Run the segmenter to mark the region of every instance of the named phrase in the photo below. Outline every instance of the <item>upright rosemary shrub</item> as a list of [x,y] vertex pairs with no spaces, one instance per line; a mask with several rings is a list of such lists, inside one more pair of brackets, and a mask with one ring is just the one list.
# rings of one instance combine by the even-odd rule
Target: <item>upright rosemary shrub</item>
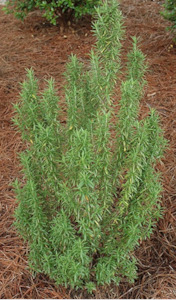
[[28,241],[30,266],[36,272],[42,272],[48,275],[58,284],[79,288],[86,287],[90,292],[98,285],[109,284],[114,281],[117,285],[123,277],[131,281],[136,277],[136,260],[133,254],[135,247],[144,239],[149,237],[155,224],[161,215],[160,198],[161,187],[158,174],[155,170],[156,163],[161,157],[166,144],[158,123],[158,117],[155,111],[151,110],[149,116],[139,122],[138,117],[140,100],[143,94],[145,66],[144,56],[137,46],[136,38],[133,38],[133,46],[128,55],[127,72],[125,79],[121,84],[121,94],[118,116],[114,113],[113,99],[119,100],[119,95],[114,95],[116,78],[120,68],[120,61],[121,41],[124,35],[122,16],[116,0],[106,0],[97,10],[97,17],[92,29],[97,39],[96,44],[90,54],[90,64],[85,66],[73,54],[67,64],[65,96],[67,105],[67,124],[63,125],[59,120],[62,114],[52,79],[47,82],[47,89],[39,94],[37,81],[32,70],[28,70],[27,79],[22,85],[21,101],[15,105],[16,115],[14,122],[18,127],[26,144],[27,148],[20,156],[24,177],[21,182],[15,181],[15,188],[18,201],[18,206],[16,210],[16,226],[24,239]]

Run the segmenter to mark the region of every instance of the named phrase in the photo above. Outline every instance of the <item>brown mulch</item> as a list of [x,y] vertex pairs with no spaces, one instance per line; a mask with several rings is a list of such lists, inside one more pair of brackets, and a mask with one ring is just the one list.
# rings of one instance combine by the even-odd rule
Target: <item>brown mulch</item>
[[[27,68],[33,67],[42,88],[45,80],[51,76],[55,77],[57,90],[62,93],[63,73],[68,57],[71,53],[77,54],[85,63],[94,40],[90,31],[90,19],[84,19],[63,32],[56,27],[51,26],[36,12],[31,13],[23,23],[10,15],[5,15],[0,9],[0,149],[0,276],[0,299],[24,298],[43,299],[50,298],[54,299],[71,298],[86,298],[91,297],[84,292],[71,290],[56,286],[49,278],[43,275],[32,276],[28,268],[27,257],[27,246],[18,236],[13,225],[13,214],[16,203],[11,184],[19,173],[19,165],[17,153],[22,149],[22,144],[18,133],[14,130],[11,119],[13,115],[13,109],[12,104],[18,99],[20,89],[19,82],[24,80]],[[169,142],[169,147],[159,168],[163,176],[163,205],[165,209],[164,217],[159,222],[150,239],[143,242],[140,248],[136,250],[135,254],[138,261],[138,278],[133,285],[122,281],[119,287],[109,286],[99,287],[92,298],[132,298],[138,299],[165,298],[169,299],[176,298],[176,168],[176,66],[176,47],[172,44],[172,35],[164,30],[168,23],[162,19],[159,13],[161,9],[161,2],[145,0],[123,0],[120,5],[126,18],[125,22],[127,35],[127,39],[124,45],[124,54],[129,46],[131,35],[137,35],[140,39],[140,46],[147,58],[149,69],[147,76],[148,85],[141,106],[144,115],[148,107],[155,107],[160,115],[163,129],[165,130],[165,136]]]

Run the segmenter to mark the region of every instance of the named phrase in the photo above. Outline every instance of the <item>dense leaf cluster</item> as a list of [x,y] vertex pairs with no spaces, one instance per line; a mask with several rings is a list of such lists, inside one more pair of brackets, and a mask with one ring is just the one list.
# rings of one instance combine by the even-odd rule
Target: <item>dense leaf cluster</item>
[[86,14],[92,14],[94,11],[94,7],[101,1],[99,0],[45,0],[8,0],[4,9],[7,13],[14,13],[15,16],[20,19],[24,19],[29,12],[35,9],[40,9],[43,13],[44,11],[43,16],[48,20],[54,25],[56,25],[57,20],[59,16],[62,16],[63,18],[67,18],[74,14],[75,17],[78,18]]
[[[155,224],[161,215],[160,198],[161,187],[158,175],[155,170],[156,161],[161,158],[166,143],[158,123],[158,117],[155,111],[151,110],[149,116],[139,122],[139,103],[143,94],[145,66],[144,61],[144,56],[137,46],[137,40],[133,37],[133,46],[128,55],[127,72],[124,80],[121,84],[121,95],[114,95],[116,80],[121,65],[120,61],[121,41],[124,35],[122,15],[118,8],[117,0],[106,0],[97,10],[97,18],[93,26],[93,30],[97,40],[95,47],[91,50],[89,64],[83,65],[73,54],[67,65],[65,95],[67,106],[67,120],[66,125],[60,122],[62,111],[59,107],[59,100],[55,92],[53,79],[48,81],[46,90],[40,94],[38,90],[38,85],[32,70],[28,70],[27,79],[22,85],[21,101],[15,105],[16,115],[14,122],[18,127],[27,146],[27,150],[20,154],[24,177],[22,182],[15,181],[15,186],[18,203],[16,211],[16,225],[23,238],[27,240],[29,245],[29,260],[33,271],[46,273],[59,284],[78,288],[86,287],[90,292],[98,285],[114,282],[118,284],[123,276],[131,281],[136,277],[136,261],[133,255],[134,248],[144,239],[149,237]],[[118,115],[114,112],[113,99],[119,100],[120,96]]]
[[174,31],[176,30],[176,0],[165,0],[165,2],[163,6],[164,6],[164,11],[161,12],[161,13],[164,17],[166,19],[172,22],[173,22],[173,24],[170,28]]

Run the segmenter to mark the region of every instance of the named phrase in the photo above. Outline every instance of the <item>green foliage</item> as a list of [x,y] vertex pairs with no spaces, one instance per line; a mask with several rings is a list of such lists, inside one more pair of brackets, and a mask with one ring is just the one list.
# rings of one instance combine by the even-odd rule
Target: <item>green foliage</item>
[[35,8],[39,9],[44,12],[43,15],[48,20],[54,25],[56,25],[57,19],[59,16],[63,16],[65,18],[70,17],[73,13],[76,18],[82,17],[80,16],[87,14],[92,14],[94,11],[94,7],[101,1],[99,0],[85,0],[87,1],[81,0],[51,0],[53,1],[47,0],[8,0],[6,5],[4,9],[7,13],[14,13],[16,17],[23,20],[29,12],[35,9]]
[[53,80],[47,81],[47,87],[42,94],[39,93],[37,81],[32,70],[28,70],[27,79],[22,85],[21,101],[15,105],[16,116],[14,121],[22,135],[22,139],[26,142],[26,150],[20,156],[24,177],[21,182],[15,181],[14,185],[19,204],[16,210],[16,225],[23,238],[27,239],[29,246],[29,259],[31,268],[36,272],[42,272],[50,276],[56,283],[77,288],[86,288],[90,293],[98,285],[114,283],[119,284],[120,280],[125,277],[132,282],[136,276],[136,261],[133,255],[134,250],[141,240],[150,237],[154,226],[161,215],[160,197],[161,187],[158,174],[155,170],[156,163],[161,158],[166,145],[159,124],[157,113],[151,109],[149,116],[139,122],[139,103],[143,94],[145,66],[145,58],[137,46],[137,40],[133,37],[133,46],[128,55],[126,78],[121,82],[121,95],[118,117],[114,113],[113,97],[119,98],[114,94],[117,72],[119,74],[121,42],[124,34],[122,17],[116,0],[107,0],[97,10],[97,18],[94,24],[93,31],[97,39],[96,45],[90,54],[90,61],[89,66],[81,64],[76,56],[72,55],[67,65],[65,95],[67,106],[67,124],[63,125],[59,121],[62,111],[58,109],[59,105],[59,99],[56,94]]
[[161,12],[161,13],[164,17],[166,19],[174,23],[173,24],[171,27],[168,27],[174,31],[176,30],[176,0],[165,0],[165,2],[163,6],[164,6],[164,11]]

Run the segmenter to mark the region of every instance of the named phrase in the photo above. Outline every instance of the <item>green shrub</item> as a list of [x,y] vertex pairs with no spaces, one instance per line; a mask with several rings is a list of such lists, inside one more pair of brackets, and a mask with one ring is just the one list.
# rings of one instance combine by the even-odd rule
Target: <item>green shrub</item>
[[44,12],[43,16],[53,24],[56,25],[57,20],[60,15],[64,18],[62,19],[70,17],[73,13],[76,18],[82,17],[80,16],[87,14],[92,14],[94,11],[94,7],[101,1],[99,0],[85,0],[87,1],[81,0],[37,0],[8,0],[6,5],[4,9],[6,13],[14,13],[16,17],[20,19],[24,19],[27,14],[31,11],[37,8]]
[[176,30],[176,0],[165,0],[165,4],[163,5],[165,9],[165,10],[160,13],[164,16],[165,20],[166,19],[174,23],[173,24],[171,27],[168,27],[174,31]]
[[24,178],[20,183],[17,179],[14,184],[18,201],[18,206],[16,210],[16,226],[23,238],[28,241],[30,266],[36,272],[42,272],[48,275],[58,284],[79,288],[86,287],[88,291],[92,291],[98,285],[114,283],[118,284],[123,277],[133,281],[136,276],[136,260],[133,254],[135,247],[144,239],[150,236],[157,221],[161,215],[160,198],[161,187],[158,174],[155,170],[156,163],[162,155],[166,143],[158,123],[158,117],[155,111],[151,110],[149,116],[139,122],[138,117],[140,100],[143,94],[145,66],[144,61],[144,56],[138,48],[136,38],[133,38],[133,46],[128,55],[127,71],[126,78],[121,85],[121,93],[120,108],[117,117],[114,111],[113,99],[118,97],[115,92],[116,77],[120,70],[120,63],[121,41],[124,35],[122,15],[118,8],[117,0],[108,0],[97,9],[97,18],[93,26],[97,42],[90,54],[90,64],[85,66],[73,54],[67,64],[65,96],[67,105],[67,125],[62,124],[59,120],[63,112],[58,107],[59,101],[54,88],[54,83],[52,79],[47,82],[47,88],[40,94],[38,90],[38,84],[32,70],[28,70],[27,79],[22,85],[21,101],[15,105],[16,116],[14,120],[20,131],[27,148],[20,156]]

